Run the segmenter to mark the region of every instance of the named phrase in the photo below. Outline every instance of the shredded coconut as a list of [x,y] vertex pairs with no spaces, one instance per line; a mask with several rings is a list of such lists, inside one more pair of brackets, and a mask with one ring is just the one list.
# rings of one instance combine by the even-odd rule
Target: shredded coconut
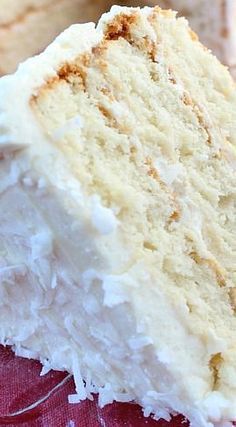
[[71,404],[77,404],[81,402],[80,396],[77,394],[72,394],[68,396],[68,402]]
[[9,188],[13,186],[18,182],[22,171],[17,162],[12,161],[11,164],[10,170],[8,174],[4,175],[4,177],[1,177],[0,184],[0,194],[7,190]]
[[180,163],[178,164],[173,164],[167,163],[163,158],[161,159],[157,159],[155,162],[155,166],[157,169],[163,182],[164,182],[168,185],[172,185],[180,175],[184,173],[184,169],[182,165]]
[[130,348],[134,350],[138,350],[142,348],[151,344],[153,344],[153,340],[149,337],[143,336],[136,336],[138,337],[133,337],[128,341]]
[[113,211],[110,209],[103,206],[102,206],[100,198],[98,196],[94,196],[91,198],[92,204],[92,208],[91,217],[92,223],[95,228],[100,234],[105,235],[111,234],[111,233],[115,231],[118,225],[118,222]]
[[51,232],[48,229],[47,231],[43,231],[37,234],[32,236],[30,240],[32,248],[32,259],[35,260],[44,256],[46,256],[52,253],[53,247],[53,241]]
[[72,367],[74,378],[76,389],[76,391],[79,401],[84,400],[86,400],[87,396],[87,395],[84,383],[81,375],[79,361],[78,356],[77,354],[73,354],[72,359]]
[[113,307],[119,304],[129,301],[129,293],[127,289],[130,287],[137,287],[137,283],[127,274],[120,275],[109,275],[103,276],[104,303],[108,307]]
[[71,132],[81,130],[83,126],[82,119],[79,115],[76,115],[76,116],[67,121],[65,124],[60,127],[56,129],[52,135],[52,138],[56,141],[58,141],[62,139],[68,134]]
[[111,385],[108,382],[104,387],[100,387],[99,390],[99,400],[98,398],[99,406],[102,408],[108,404],[113,403],[113,402],[115,398]]

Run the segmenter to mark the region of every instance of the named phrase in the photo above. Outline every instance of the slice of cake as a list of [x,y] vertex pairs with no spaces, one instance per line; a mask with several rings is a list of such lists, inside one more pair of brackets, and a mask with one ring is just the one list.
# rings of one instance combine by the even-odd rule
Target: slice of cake
[[99,17],[106,9],[109,0],[62,0],[58,1],[54,0],[0,0],[0,73],[1,75],[15,71],[18,64],[23,60],[41,51],[63,30],[71,24],[79,22],[96,21]]
[[166,9],[170,8],[178,11],[182,15],[188,18],[193,29],[199,35],[200,39],[206,46],[212,50],[223,63],[229,67],[233,75],[236,76],[236,4],[235,0],[215,0],[213,3],[208,0],[132,0],[128,2],[123,0],[123,4],[127,3],[134,6],[147,5],[158,5]]
[[99,393],[100,406],[114,401],[137,401],[144,409],[144,414],[169,420],[169,414],[181,413],[190,419],[192,427],[228,426],[236,417],[236,241],[235,227],[236,157],[236,93],[233,81],[227,70],[200,44],[184,18],[176,19],[175,13],[157,8],[134,9],[115,8],[102,18],[97,29],[91,24],[73,26],[63,34],[42,54],[22,64],[15,75],[3,77],[0,82],[0,281],[0,343],[13,346],[16,354],[41,360],[44,372],[52,368],[72,372],[75,378],[77,395],[69,397],[73,403]]

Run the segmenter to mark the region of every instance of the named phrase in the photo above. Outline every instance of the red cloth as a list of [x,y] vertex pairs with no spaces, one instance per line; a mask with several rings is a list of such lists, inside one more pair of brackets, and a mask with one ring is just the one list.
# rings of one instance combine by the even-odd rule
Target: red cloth
[[173,419],[171,423],[162,420],[158,422],[151,419],[144,418],[141,410],[137,405],[131,404],[115,404],[109,405],[103,409],[98,408],[96,397],[94,402],[87,401],[74,405],[68,403],[68,394],[73,394],[75,391],[73,379],[69,378],[43,402],[33,409],[29,410],[21,415],[10,416],[13,414],[29,406],[48,394],[55,386],[68,376],[68,374],[59,372],[50,372],[46,375],[40,378],[41,365],[37,362],[21,358],[15,357],[9,348],[6,349],[0,346],[0,427],[7,425],[13,427],[114,427],[184,427],[189,425],[180,416]]

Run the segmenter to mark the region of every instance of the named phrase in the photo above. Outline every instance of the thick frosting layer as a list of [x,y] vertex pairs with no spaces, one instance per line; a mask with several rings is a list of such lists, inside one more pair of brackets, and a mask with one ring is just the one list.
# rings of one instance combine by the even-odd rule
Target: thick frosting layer
[[[34,58],[30,59],[19,67],[18,74],[21,80],[21,88],[19,88],[16,80],[14,84],[14,77],[10,76],[3,77],[0,89],[0,95],[4,102],[4,108],[0,114],[0,151],[11,151],[24,146],[30,144],[34,141],[35,145],[42,140],[42,132],[39,128],[32,111],[30,104],[32,97],[37,93],[38,89],[52,79],[57,77],[58,68],[65,63],[72,61],[81,53],[88,50],[102,39],[102,34],[95,31],[95,24],[76,25],[71,27],[58,37],[53,44],[48,47],[44,53]],[[19,101],[22,106],[21,111],[18,111]]]

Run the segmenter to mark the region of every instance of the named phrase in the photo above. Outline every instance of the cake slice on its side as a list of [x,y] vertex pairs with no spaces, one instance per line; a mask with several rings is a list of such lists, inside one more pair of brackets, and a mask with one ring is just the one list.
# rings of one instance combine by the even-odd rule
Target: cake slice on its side
[[189,418],[193,427],[225,426],[224,422],[236,420],[236,237],[235,232],[236,146],[236,95],[234,83],[227,70],[199,43],[183,18],[176,19],[174,12],[148,8],[142,9],[115,8],[102,18],[96,30],[92,24],[73,26],[63,34],[41,55],[24,63],[15,75],[5,77],[0,80],[1,159],[0,166],[0,343],[13,345],[16,354],[41,359],[45,370],[52,368],[65,370],[74,373],[78,396],[72,397],[72,401],[90,397],[92,392],[98,392],[101,406],[111,402],[134,400],[142,405],[145,415],[152,413],[158,418],[169,418],[169,414],[179,412]]
[[108,0],[62,0],[58,1],[54,0],[0,0],[0,74],[2,75],[7,73],[14,72],[20,62],[33,55],[41,51],[62,31],[67,27],[72,24],[80,22],[97,21],[102,12],[104,12],[110,3]]

